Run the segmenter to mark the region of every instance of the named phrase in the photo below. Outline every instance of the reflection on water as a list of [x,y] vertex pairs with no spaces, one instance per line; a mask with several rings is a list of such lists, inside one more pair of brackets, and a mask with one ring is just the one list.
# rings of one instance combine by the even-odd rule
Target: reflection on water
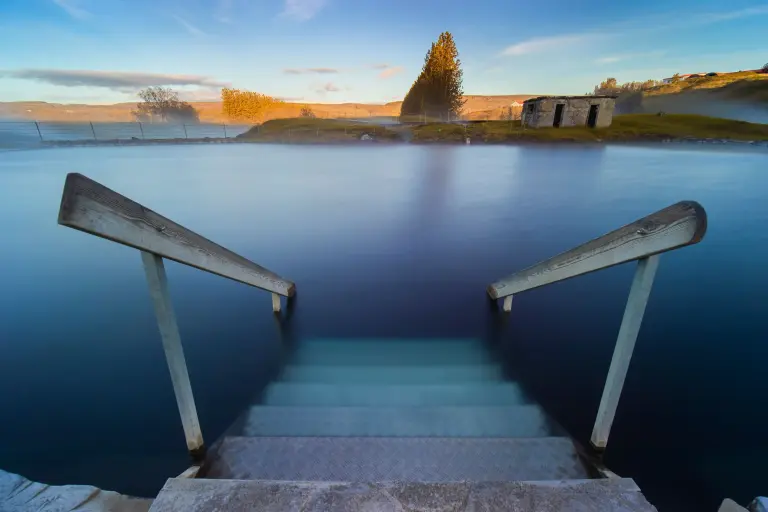
[[[79,171],[296,282],[298,295],[288,341],[311,337],[492,337],[509,368],[573,435],[587,443],[633,272],[630,264],[519,295],[507,322],[491,322],[484,288],[494,280],[682,199],[698,199],[709,211],[709,231],[703,243],[663,256],[605,457],[617,473],[634,477],[661,510],[713,510],[725,495],[744,501],[763,491],[759,464],[768,454],[762,429],[768,387],[761,366],[768,355],[764,317],[768,207],[763,196],[768,184],[765,153],[624,147],[307,147],[239,146],[84,148],[3,153],[0,159],[0,206],[7,248],[0,253],[0,388],[0,467],[52,483],[87,483],[148,496],[186,467],[184,439],[137,251],[55,225],[65,172]],[[279,368],[281,345],[267,293],[169,262],[169,280],[206,443],[212,443]]]

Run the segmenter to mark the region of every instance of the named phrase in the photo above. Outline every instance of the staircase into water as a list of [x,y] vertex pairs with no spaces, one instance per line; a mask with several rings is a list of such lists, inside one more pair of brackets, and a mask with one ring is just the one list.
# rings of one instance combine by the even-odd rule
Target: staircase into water
[[527,398],[517,383],[505,380],[502,369],[479,340],[318,339],[302,342],[280,378],[267,388],[261,401],[249,408],[215,450],[203,475],[215,478],[329,481],[420,481],[424,482],[546,480],[589,478],[566,434],[550,420],[541,408]]
[[[159,495],[152,510],[216,510],[218,506],[236,509],[233,495],[274,510],[299,510],[296,501],[308,504],[306,510],[324,510],[329,501],[336,504],[327,510],[398,510],[418,510],[430,503],[438,510],[475,510],[468,505],[456,509],[448,495],[459,493],[476,507],[497,504],[492,510],[516,510],[512,505],[533,499],[559,501],[571,508],[589,505],[597,494],[614,506],[629,502],[631,508],[608,508],[604,510],[652,510],[632,482],[620,478],[611,484],[593,479],[567,434],[514,381],[506,379],[500,363],[479,339],[310,339],[299,344],[280,376],[212,448],[196,483],[171,480]],[[508,486],[517,482],[514,492]]]
[[196,464],[165,485],[150,508],[153,512],[234,510],[285,511],[365,510],[370,511],[442,510],[461,511],[655,511],[631,479],[620,478],[603,466],[599,456],[606,445],[661,253],[700,242],[707,229],[706,211],[696,202],[682,201],[496,282],[486,288],[491,300],[503,299],[503,314],[510,312],[514,294],[627,262],[638,261],[591,438],[592,451],[578,450],[569,436],[522,389],[519,383],[506,377],[500,363],[479,339],[307,339],[299,343],[279,376],[206,453],[168,286],[163,259],[169,259],[271,292],[275,318],[281,317],[281,296],[290,302],[296,293],[295,284],[82,175],[69,174],[65,183],[58,223],[140,250],[188,448]]

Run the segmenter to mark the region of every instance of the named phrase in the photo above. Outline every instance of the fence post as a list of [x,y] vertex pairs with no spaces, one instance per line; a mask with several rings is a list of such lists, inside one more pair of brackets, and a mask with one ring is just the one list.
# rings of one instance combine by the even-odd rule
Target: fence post
[[90,127],[91,127],[94,140],[98,140],[96,136],[95,130],[92,122],[90,122]]
[[184,131],[185,135],[185,139],[188,139],[187,129],[186,128],[186,124],[181,125],[183,126]]
[[145,138],[143,130],[143,127],[141,122],[139,122],[137,123],[140,129],[142,139],[146,139]]
[[227,137],[226,124],[221,125],[223,126],[224,136],[225,139],[229,137]]
[[639,259],[629,294],[612,359],[609,369],[591,438],[591,443],[595,448],[600,450],[605,449],[634,348],[658,266],[660,257],[658,254]]
[[145,251],[140,251],[151,296],[161,336],[162,343],[170,373],[175,396],[180,414],[188,448],[193,457],[201,457],[204,451],[204,444],[181,342],[175,315],[171,301],[167,282],[167,278],[162,257]]
[[39,135],[40,141],[43,141],[43,139],[39,125],[40,124],[36,121],[35,120],[35,125],[37,129]]

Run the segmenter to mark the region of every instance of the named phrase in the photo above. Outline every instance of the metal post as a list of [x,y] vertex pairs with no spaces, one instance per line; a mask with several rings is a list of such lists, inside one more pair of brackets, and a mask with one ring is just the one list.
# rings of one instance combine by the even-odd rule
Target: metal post
[[91,127],[94,139],[94,140],[98,140],[96,136],[95,130],[92,122],[90,122],[90,127]]
[[277,293],[272,293],[272,302],[273,312],[276,314],[280,313],[281,309],[281,306],[280,295],[276,294]]
[[185,135],[185,139],[188,139],[188,136],[186,126],[185,124],[182,125],[184,130]]
[[226,139],[227,137],[226,124],[223,124],[224,138]]
[[171,302],[163,260],[160,256],[144,251],[140,251],[151,296],[156,314],[162,342],[185,435],[188,449],[194,458],[201,457],[204,452],[204,444],[181,342],[175,315]]
[[35,120],[35,125],[37,129],[39,135],[40,141],[43,141],[43,139],[39,125],[40,124],[36,121]]
[[504,298],[503,305],[503,311],[507,313],[511,311],[512,302],[513,298],[513,295],[509,295]]
[[653,255],[639,260],[633,280],[611,363],[603,392],[591,438],[591,444],[597,449],[602,450],[606,447],[609,434],[612,425],[634,347],[641,325],[645,310],[659,262],[660,255]]
[[145,139],[145,136],[143,131],[143,127],[141,122],[136,123],[139,125],[140,130],[142,139]]

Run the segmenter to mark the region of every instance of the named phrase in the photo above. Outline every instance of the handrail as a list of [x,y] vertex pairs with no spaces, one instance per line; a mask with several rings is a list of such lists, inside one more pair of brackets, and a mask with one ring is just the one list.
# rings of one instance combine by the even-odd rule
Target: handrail
[[598,450],[605,449],[647,303],[658,266],[661,253],[700,242],[706,233],[707,225],[707,216],[703,207],[695,201],[682,201],[568,251],[504,278],[490,285],[486,290],[492,299],[504,298],[503,311],[510,312],[514,294],[637,259],[638,265],[633,279],[598,411],[590,442]]
[[78,173],[69,173],[66,179],[59,214],[58,223],[187,265],[290,298],[295,292],[295,284],[235,253],[215,243],[110,189]]
[[623,263],[697,243],[703,238],[707,228],[707,219],[705,209],[696,201],[681,201],[584,244],[499,280],[488,287],[488,294],[493,300]]
[[163,257],[233,280],[272,292],[272,306],[275,313],[280,312],[280,295],[290,298],[295,295],[295,284],[272,272],[86,177],[77,173],[69,173],[66,178],[58,219],[59,224],[138,249],[140,252],[179,411],[188,449],[193,458],[199,459],[206,453],[177,323],[169,292]]

